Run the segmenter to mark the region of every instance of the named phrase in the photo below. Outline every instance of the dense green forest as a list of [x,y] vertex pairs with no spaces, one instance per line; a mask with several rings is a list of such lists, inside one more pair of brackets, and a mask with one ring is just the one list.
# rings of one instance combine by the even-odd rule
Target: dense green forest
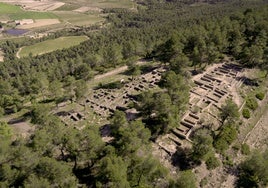
[[[0,187],[125,187],[185,187],[185,181],[189,187],[195,187],[195,177],[189,169],[203,161],[212,169],[217,166],[218,162],[213,153],[222,153],[237,136],[237,129],[232,126],[238,117],[237,109],[231,101],[227,103],[220,117],[224,125],[217,137],[213,139],[213,135],[205,129],[197,133],[193,141],[193,149],[189,153],[187,160],[192,162],[187,168],[178,170],[178,176],[171,175],[167,169],[156,159],[152,155],[151,141],[161,134],[167,133],[179,120],[186,107],[189,90],[187,82],[188,76],[184,68],[193,67],[195,73],[209,65],[221,61],[225,55],[231,56],[238,60],[241,65],[248,67],[258,67],[268,71],[268,8],[267,1],[240,0],[212,1],[193,5],[194,1],[170,1],[144,0],[138,2],[138,10],[114,9],[103,10],[108,14],[104,28],[93,27],[58,32],[48,38],[70,35],[87,35],[89,39],[78,46],[32,57],[16,58],[16,53],[21,46],[37,43],[41,40],[27,40],[18,42],[9,40],[0,44],[5,53],[5,60],[0,65],[0,112],[1,116],[19,111],[24,108],[26,103],[31,101],[30,112],[25,114],[25,118],[30,118],[32,123],[36,125],[34,134],[27,139],[16,137],[7,123],[1,122],[0,127]],[[49,106],[35,99],[40,98],[58,103],[65,100],[79,100],[88,80],[97,74],[122,65],[132,65],[140,58],[149,59],[156,59],[167,65],[169,69],[162,78],[159,85],[163,92],[155,93],[148,91],[138,96],[139,104],[136,108],[143,112],[143,121],[139,120],[128,122],[123,112],[116,111],[110,121],[113,139],[109,144],[103,142],[99,132],[99,128],[93,124],[89,124],[81,131],[70,126],[65,126],[57,116],[51,114]],[[241,163],[237,187],[255,187],[259,185],[268,186],[268,168],[267,155],[258,153]],[[152,111],[157,111],[158,116],[153,118],[149,117]],[[254,167],[255,161],[259,167]]]

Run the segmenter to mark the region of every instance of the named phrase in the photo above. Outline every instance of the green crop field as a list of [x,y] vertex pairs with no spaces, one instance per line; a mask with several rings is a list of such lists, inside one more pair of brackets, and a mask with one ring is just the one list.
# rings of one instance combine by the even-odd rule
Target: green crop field
[[56,39],[44,41],[30,46],[26,46],[22,48],[19,54],[20,57],[25,57],[30,55],[28,54],[32,54],[33,56],[42,54],[54,51],[60,49],[68,48],[79,44],[84,41],[88,39],[88,37],[84,36],[70,36],[68,37],[61,37]]
[[50,12],[40,12],[30,11],[26,11],[20,8],[19,6],[11,5],[4,3],[0,3],[0,20],[4,20],[9,19],[13,20],[20,19],[43,19],[56,18],[58,17],[54,14]]

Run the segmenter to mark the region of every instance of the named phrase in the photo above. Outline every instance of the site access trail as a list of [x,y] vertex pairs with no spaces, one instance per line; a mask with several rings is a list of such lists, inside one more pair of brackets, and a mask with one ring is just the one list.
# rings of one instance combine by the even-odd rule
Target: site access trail
[[[128,68],[128,66],[126,65],[124,66],[122,66],[114,69],[110,71],[103,74],[97,75],[96,75],[92,81],[98,81],[105,78],[115,75],[116,75],[120,73],[125,72]],[[149,61],[143,60],[138,60],[136,63],[137,66],[147,64],[145,63],[149,63]]]

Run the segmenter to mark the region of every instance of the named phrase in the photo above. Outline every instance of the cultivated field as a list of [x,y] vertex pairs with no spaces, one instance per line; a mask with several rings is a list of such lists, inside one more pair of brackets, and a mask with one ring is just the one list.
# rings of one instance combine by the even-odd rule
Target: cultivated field
[[136,5],[135,4],[133,1],[129,0],[89,0],[78,0],[74,1],[70,0],[60,0],[60,1],[65,3],[66,4],[73,5],[77,5],[90,7],[107,8],[132,8]]
[[103,21],[105,19],[98,14],[84,14],[76,12],[68,11],[54,11],[54,14],[57,15],[60,20],[64,23],[71,24],[69,25],[79,26],[88,25]]
[[46,19],[57,18],[53,13],[49,12],[44,12],[28,11],[22,10],[20,6],[10,5],[11,4],[1,3],[0,1],[0,20],[4,20],[2,21],[9,20],[26,19]]
[[69,47],[77,45],[84,41],[88,39],[86,36],[71,36],[67,37],[61,37],[56,39],[44,41],[30,46],[22,47],[18,55],[20,57],[25,57],[30,55],[28,54],[32,54],[33,56],[43,54],[54,51],[60,49],[69,48]]
[[64,5],[64,3],[63,2],[59,2],[54,0],[44,0],[40,1],[32,0],[1,0],[1,2],[3,2],[15,5],[19,5],[23,7],[23,9],[28,10],[45,11],[51,11],[56,9]]

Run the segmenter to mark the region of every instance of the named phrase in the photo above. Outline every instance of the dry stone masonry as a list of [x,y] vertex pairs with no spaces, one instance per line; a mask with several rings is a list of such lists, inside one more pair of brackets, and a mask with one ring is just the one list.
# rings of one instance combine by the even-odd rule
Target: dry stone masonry
[[155,69],[151,72],[144,74],[136,78],[128,78],[128,80],[124,81],[123,87],[119,89],[99,89],[93,90],[93,92],[86,100],[85,105],[90,106],[90,108],[92,108],[94,112],[103,117],[108,117],[117,109],[122,110],[126,110],[129,103],[131,101],[135,100],[133,94],[138,93],[147,89],[156,87],[156,83],[160,81],[161,75],[166,70],[162,67],[160,67]]
[[[186,139],[190,141],[189,137],[192,132],[197,128],[201,126],[205,121],[213,119],[217,121],[217,117],[225,100],[229,98],[233,99],[235,94],[237,96],[237,90],[241,85],[243,81],[241,75],[243,71],[239,65],[232,63],[221,63],[214,66],[203,73],[193,77],[193,81],[195,86],[191,88],[190,92],[189,109],[183,116],[181,121],[177,128],[173,129],[171,133],[158,140],[158,145],[163,149],[169,153],[172,153],[176,151],[176,145],[181,145],[181,139]],[[163,142],[164,138],[168,138],[172,142]]]

